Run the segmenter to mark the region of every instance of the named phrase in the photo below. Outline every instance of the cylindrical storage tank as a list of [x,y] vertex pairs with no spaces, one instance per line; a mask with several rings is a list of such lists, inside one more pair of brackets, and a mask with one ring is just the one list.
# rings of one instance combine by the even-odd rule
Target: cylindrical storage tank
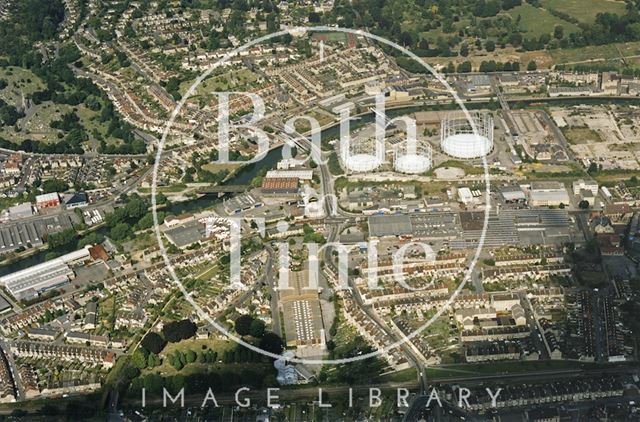
[[376,142],[375,138],[367,138],[363,139],[350,139],[340,145],[342,161],[348,171],[355,172],[369,172],[378,168],[382,163],[384,159],[384,148],[380,152],[380,147],[376,148]]
[[432,165],[432,149],[430,144],[425,140],[419,140],[415,141],[405,140],[395,147],[394,152],[394,168],[397,172],[409,174],[420,174],[429,170]]
[[476,130],[475,134],[471,124],[466,115],[455,114],[446,116],[441,123],[441,147],[443,152],[453,157],[463,159],[470,159],[479,158],[487,155],[493,149],[493,140],[494,130],[493,119],[490,113],[476,112],[470,112],[469,114]]

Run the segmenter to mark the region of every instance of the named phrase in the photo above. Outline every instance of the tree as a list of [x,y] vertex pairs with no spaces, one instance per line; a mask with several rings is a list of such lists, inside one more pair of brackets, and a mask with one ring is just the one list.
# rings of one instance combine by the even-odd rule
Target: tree
[[249,315],[241,315],[236,319],[234,323],[235,331],[241,336],[249,335],[251,331],[251,326],[255,319]]
[[467,57],[469,53],[469,49],[467,44],[465,43],[463,43],[460,49],[460,55],[464,57]]
[[554,28],[554,38],[558,39],[562,39],[564,36],[564,30],[562,26],[560,25],[556,25]]
[[140,349],[140,348],[135,351],[133,355],[132,354],[131,362],[135,367],[141,370],[146,368],[148,364],[147,360],[147,356],[148,352],[145,348]]
[[268,352],[275,354],[280,354],[283,350],[284,344],[281,338],[276,334],[272,332],[265,333],[260,342],[260,348]]
[[195,362],[197,358],[197,354],[192,350],[188,350],[185,354],[185,358],[187,363],[191,363]]
[[454,66],[453,62],[449,62],[446,68],[445,73],[454,73],[455,71],[455,64]]
[[118,241],[124,240],[128,236],[130,232],[130,228],[129,224],[122,222],[123,223],[119,223],[114,227],[110,230],[110,236],[113,240]]
[[142,347],[143,347],[148,351],[152,353],[157,355],[165,348],[166,342],[160,335],[154,332],[149,332],[143,339],[141,343]]
[[172,322],[165,324],[162,330],[165,339],[170,342],[174,343],[190,338],[194,336],[197,330],[197,325],[188,319],[184,319],[184,320]]
[[152,368],[159,366],[161,364],[161,360],[159,356],[154,353],[150,353],[147,360],[147,367]]
[[61,180],[54,179],[50,179],[42,182],[42,188],[44,193],[63,192],[69,189],[68,184]]
[[457,68],[457,72],[460,73],[467,73],[472,71],[472,65],[470,61],[466,61],[464,62],[459,64]]
[[578,205],[580,209],[588,209],[590,205],[588,201],[586,200],[581,200]]
[[309,23],[318,23],[321,21],[320,16],[317,12],[310,12],[308,16],[308,19]]
[[76,232],[73,228],[69,228],[57,233],[53,233],[47,236],[47,240],[50,250],[63,251],[71,248],[76,242],[78,237]]
[[487,40],[485,44],[485,48],[487,52],[491,52],[495,51],[495,42],[491,40]]
[[261,338],[264,335],[265,331],[266,325],[262,320],[256,319],[251,323],[250,328],[250,335],[257,338]]
[[537,70],[537,64],[534,59],[528,63],[527,68],[528,71],[533,71]]

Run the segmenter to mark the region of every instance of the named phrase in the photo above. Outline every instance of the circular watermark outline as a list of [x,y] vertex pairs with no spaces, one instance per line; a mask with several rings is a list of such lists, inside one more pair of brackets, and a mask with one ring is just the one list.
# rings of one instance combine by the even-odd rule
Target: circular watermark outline
[[[166,124],[159,142],[153,169],[151,192],[152,213],[157,240],[164,261],[171,277],[185,298],[193,307],[201,318],[205,320],[228,338],[253,351],[278,360],[282,355],[273,353],[246,342],[219,324],[198,305],[179,279],[169,257],[161,234],[157,211],[157,182],[159,166],[161,161],[165,143],[170,130],[177,116],[187,100],[195,91],[200,84],[217,68],[239,53],[265,41],[295,32],[338,32],[360,36],[377,41],[388,46],[395,48],[416,61],[431,73],[446,89],[453,96],[454,100],[460,107],[468,121],[475,136],[479,135],[474,121],[469,112],[455,90],[451,87],[444,77],[423,60],[405,47],[377,35],[361,30],[319,25],[321,26],[296,27],[276,32],[254,39],[227,53],[219,60],[211,65],[198,77],[181,98]],[[426,329],[448,309],[470,279],[481,253],[485,240],[490,214],[490,180],[486,155],[482,155],[482,160],[484,172],[485,188],[485,212],[482,232],[475,252],[462,280],[445,305],[440,307],[434,315],[420,327],[408,335],[403,335],[401,339],[372,352],[348,358],[336,359],[309,359],[293,357],[286,359],[290,362],[313,365],[338,365],[376,357],[384,354],[403,345]]]

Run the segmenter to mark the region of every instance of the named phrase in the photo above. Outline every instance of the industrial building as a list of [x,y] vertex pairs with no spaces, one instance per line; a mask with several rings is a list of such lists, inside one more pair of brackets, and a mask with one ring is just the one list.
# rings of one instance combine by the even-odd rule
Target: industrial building
[[49,193],[45,194],[37,195],[35,199],[36,201],[36,207],[39,209],[43,209],[56,207],[60,205],[60,198],[58,193]]
[[574,195],[580,195],[582,190],[587,190],[591,192],[593,196],[597,196],[599,187],[597,182],[593,180],[587,181],[582,179],[578,179],[572,183],[572,187]]
[[311,180],[313,177],[313,170],[271,170],[267,172],[265,178],[297,178],[301,180]]
[[287,346],[291,347],[312,346],[317,346],[324,349],[324,332],[319,298],[317,289],[309,288],[309,279],[310,275],[308,271],[302,271],[296,272],[290,271],[288,274],[288,288],[278,290],[279,298],[282,308],[286,340]]
[[76,277],[71,267],[72,265],[90,260],[89,246],[84,248],[32,267],[0,277],[0,285],[4,286],[9,293],[18,300],[28,300],[36,297],[45,292],[63,286]]
[[193,244],[205,238],[206,232],[206,228],[205,224],[198,221],[192,221],[180,226],[166,230],[165,235],[170,242],[179,248],[184,248]]
[[505,202],[509,203],[522,202],[526,201],[526,196],[524,192],[520,186],[516,185],[507,186],[501,187],[498,190],[502,197]]
[[7,312],[11,310],[12,308],[11,304],[6,300],[6,298],[1,295],[0,296],[0,314],[6,313]]
[[83,207],[88,205],[88,198],[85,192],[77,192],[75,193],[66,195],[63,200],[65,209],[71,209]]
[[458,188],[457,190],[459,201],[466,205],[470,204],[474,202],[474,197],[471,191],[468,187],[461,187],[463,188]]
[[558,206],[562,204],[566,205],[570,205],[570,199],[567,191],[565,187],[562,183],[554,181],[537,181],[531,183],[529,195],[529,204],[532,206]]
[[46,235],[60,231],[72,227],[72,222],[68,214],[60,214],[58,215],[48,216],[21,222],[3,223],[0,229],[0,254],[9,253],[21,247],[25,248],[41,246],[43,243],[43,239]]
[[8,214],[10,219],[13,220],[30,217],[33,216],[33,208],[31,204],[27,202],[19,204],[13,206],[8,209]]
[[262,194],[267,195],[294,195],[298,194],[299,190],[299,179],[294,177],[287,177],[283,178],[264,178],[261,189]]

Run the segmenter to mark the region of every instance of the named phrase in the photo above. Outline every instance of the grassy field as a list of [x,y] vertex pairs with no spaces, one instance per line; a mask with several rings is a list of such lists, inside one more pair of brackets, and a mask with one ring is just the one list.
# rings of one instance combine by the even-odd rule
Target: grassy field
[[575,145],[592,143],[603,141],[600,135],[597,131],[587,128],[575,128],[565,128],[563,132],[568,142]]
[[618,59],[622,56],[627,57],[640,55],[640,42],[623,43],[595,46],[589,46],[580,48],[566,49],[557,49],[549,52],[554,62],[558,64],[567,63],[575,63],[592,61]]
[[[211,98],[215,92],[232,91],[249,91],[255,84],[258,78],[253,72],[247,69],[239,69],[219,75],[214,75],[209,77],[196,87],[195,91],[190,98],[203,97],[207,99]],[[185,81],[180,86],[179,92],[184,94],[195,81]]]
[[451,365],[427,368],[427,377],[430,379],[441,379],[472,376],[522,373],[534,371],[566,370],[575,369],[590,369],[598,365],[573,361],[515,361],[513,362],[496,362],[484,364],[467,364]]
[[541,5],[546,9],[551,9],[568,14],[581,22],[588,23],[594,23],[597,13],[613,13],[621,15],[625,14],[625,3],[622,1],[608,0],[542,0]]
[[36,91],[43,89],[45,86],[41,79],[34,74],[29,70],[23,68],[13,67],[12,66],[5,68],[0,68],[0,79],[6,81],[8,85],[5,89],[0,90],[0,98],[11,104],[18,104],[22,99],[22,94],[27,95],[31,94]]
[[406,382],[417,381],[417,370],[414,368],[408,368],[403,370],[397,371],[382,375],[379,382]]
[[537,8],[527,3],[524,3],[506,12],[515,20],[521,15],[520,29],[525,32],[524,37],[538,37],[544,34],[551,34],[557,24],[564,28],[565,35],[570,33],[579,31],[578,26],[554,16],[548,11],[541,8]]

